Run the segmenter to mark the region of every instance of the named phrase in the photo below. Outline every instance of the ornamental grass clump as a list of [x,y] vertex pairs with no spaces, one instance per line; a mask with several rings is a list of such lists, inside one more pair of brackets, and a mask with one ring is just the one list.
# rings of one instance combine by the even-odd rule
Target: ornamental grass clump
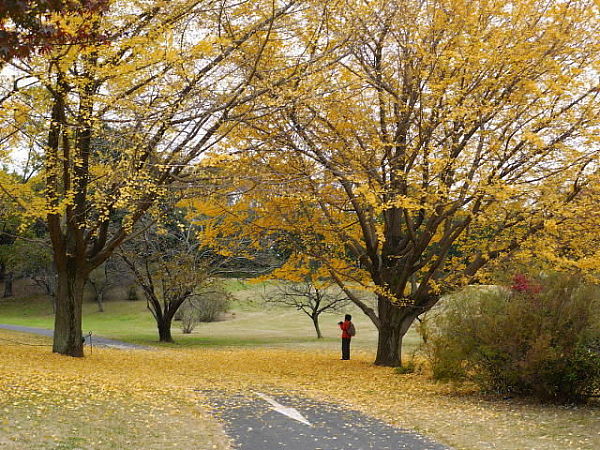
[[600,322],[599,314],[600,292],[597,287],[586,285],[575,276],[553,275],[535,279],[520,275],[515,277],[511,288],[493,287],[472,287],[450,297],[443,312],[431,320],[427,328],[428,338],[425,346],[435,379],[472,380],[485,390],[511,395],[533,396],[541,400],[563,403],[582,402],[600,393]]

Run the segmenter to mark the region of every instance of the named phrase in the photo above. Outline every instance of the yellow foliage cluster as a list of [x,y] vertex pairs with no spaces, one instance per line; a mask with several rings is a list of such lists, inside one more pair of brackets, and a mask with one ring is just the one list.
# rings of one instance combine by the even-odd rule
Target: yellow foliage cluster
[[[296,98],[272,115],[260,116],[248,127],[242,126],[229,137],[235,148],[250,148],[242,156],[233,151],[221,170],[235,180],[238,196],[217,212],[218,197],[209,209],[216,223],[208,239],[226,246],[229,235],[251,235],[257,244],[277,240],[336,273],[343,280],[363,285],[399,304],[405,292],[419,292],[413,300],[428,309],[432,298],[481,278],[478,272],[491,261],[512,256],[519,247],[537,246],[536,256],[557,260],[571,258],[577,268],[589,270],[600,260],[590,249],[599,232],[596,218],[590,226],[586,212],[598,207],[573,201],[582,186],[597,190],[599,111],[599,93],[596,76],[600,46],[597,2],[425,1],[385,1],[380,0],[343,11],[339,20],[352,28],[342,63],[298,81]],[[283,269],[292,274],[297,270],[294,263]]]

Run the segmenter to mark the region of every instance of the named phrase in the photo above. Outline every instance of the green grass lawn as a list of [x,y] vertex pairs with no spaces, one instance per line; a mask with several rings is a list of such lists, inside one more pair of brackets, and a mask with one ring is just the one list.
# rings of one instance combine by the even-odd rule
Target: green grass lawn
[[[178,321],[173,323],[172,331],[175,344],[159,344],[156,324],[144,301],[111,301],[104,304],[105,312],[99,312],[96,303],[86,302],[83,306],[83,332],[133,343],[171,347],[216,346],[249,346],[262,345],[305,348],[329,349],[333,352],[338,352],[340,332],[337,323],[346,312],[351,313],[357,329],[357,335],[353,340],[353,349],[375,354],[377,335],[376,329],[370,320],[353,305],[342,313],[322,314],[320,322],[324,339],[317,339],[311,318],[293,308],[265,305],[262,298],[270,283],[256,283],[233,279],[225,280],[226,287],[235,297],[230,311],[220,321],[199,324],[191,334],[182,334]],[[0,301],[0,323],[53,329],[53,316],[50,301],[46,296],[33,296],[26,298],[4,299]],[[418,334],[411,330],[405,339],[404,346],[405,354],[409,354],[421,343]]]

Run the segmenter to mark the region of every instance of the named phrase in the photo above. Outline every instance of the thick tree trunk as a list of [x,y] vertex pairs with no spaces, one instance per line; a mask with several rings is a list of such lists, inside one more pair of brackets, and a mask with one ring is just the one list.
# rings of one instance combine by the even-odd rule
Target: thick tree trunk
[[58,284],[56,294],[56,310],[55,319],[53,352],[69,356],[78,357],[84,356],[83,351],[83,345],[81,325],[82,317],[82,306],[85,282],[86,277],[74,267],[66,270],[58,272]]
[[401,366],[401,350],[402,338],[400,335],[398,327],[393,326],[386,322],[382,322],[379,330],[378,339],[377,355],[376,356],[375,365],[394,367]]
[[378,310],[380,320],[378,333],[378,345],[375,365],[394,367],[398,367],[402,365],[402,344],[403,338],[418,315],[406,307],[394,306],[390,301],[383,297],[379,297],[378,302]]
[[317,334],[317,338],[320,339],[323,337],[320,328],[320,323],[319,325],[318,315],[316,315],[311,317]]
[[4,282],[4,292],[3,297],[6,298],[11,297],[14,295],[13,288],[13,273],[11,272],[7,272],[5,273]]
[[166,342],[170,343],[174,342],[171,334],[171,330],[172,318],[165,315],[160,319],[162,320],[157,320],[157,324],[159,333],[159,342]]

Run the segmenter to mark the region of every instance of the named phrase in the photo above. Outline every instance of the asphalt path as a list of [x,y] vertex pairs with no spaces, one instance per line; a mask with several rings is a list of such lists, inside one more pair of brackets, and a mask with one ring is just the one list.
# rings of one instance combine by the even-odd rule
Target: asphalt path
[[289,395],[274,395],[256,392],[245,395],[233,395],[218,391],[201,391],[207,396],[216,415],[222,422],[226,432],[234,441],[235,448],[245,450],[274,450],[278,449],[297,450],[364,450],[368,449],[387,450],[405,449],[418,450],[440,450],[449,448],[411,431],[394,427],[356,411],[350,410],[336,404],[316,401]]
[[[92,341],[93,346],[126,349],[149,349],[149,347],[144,346],[101,337],[92,334]],[[15,331],[53,337],[53,330],[38,328],[14,325],[0,324],[0,328]],[[89,334],[84,336],[86,341],[84,345],[90,345],[90,337]]]
[[[251,392],[246,395],[233,395],[220,391],[202,391],[207,397],[216,415],[223,423],[226,433],[233,439],[235,448],[243,450],[365,450],[369,449],[380,450],[445,450],[449,448],[411,431],[394,427],[358,412],[333,403],[322,402],[290,395]],[[99,346],[124,349],[148,349],[148,347],[100,337],[92,335],[93,346]],[[53,336],[53,330],[15,325],[0,324],[0,328],[10,330],[47,336]],[[85,340],[89,346],[89,334]]]

